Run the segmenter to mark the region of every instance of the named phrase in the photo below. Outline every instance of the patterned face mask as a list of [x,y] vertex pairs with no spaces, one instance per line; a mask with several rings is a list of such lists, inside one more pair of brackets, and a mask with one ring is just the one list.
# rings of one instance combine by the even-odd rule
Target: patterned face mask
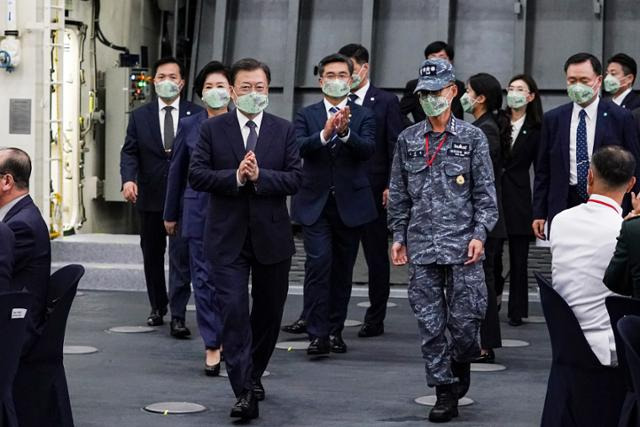
[[347,95],[350,91],[350,87],[346,80],[338,79],[325,79],[322,88],[323,93],[328,96],[334,98],[341,98]]
[[604,82],[604,90],[609,93],[613,93],[617,92],[620,88],[621,84],[620,80],[616,77],[610,74],[609,74],[605,77]]
[[587,102],[593,98],[595,94],[594,88],[582,83],[576,83],[568,86],[567,90],[569,98],[574,102],[578,104],[583,104]]
[[156,94],[163,99],[170,99],[176,97],[180,93],[180,89],[179,85],[171,80],[164,80],[154,84]]
[[511,108],[517,109],[522,107],[527,104],[526,96],[524,93],[516,91],[509,91],[507,95],[507,105]]
[[247,94],[243,95],[237,97],[235,104],[239,110],[248,114],[257,114],[261,112],[266,109],[269,103],[268,99],[268,95],[255,92],[252,92]]
[[209,107],[213,109],[221,108],[227,105],[230,100],[230,96],[228,90],[224,88],[212,88],[203,92],[202,101]]

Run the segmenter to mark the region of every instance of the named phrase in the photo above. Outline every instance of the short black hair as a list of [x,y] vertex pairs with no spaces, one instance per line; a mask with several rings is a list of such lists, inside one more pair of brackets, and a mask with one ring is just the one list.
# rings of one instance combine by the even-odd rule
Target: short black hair
[[582,52],[573,55],[567,59],[564,65],[564,72],[566,73],[570,65],[579,64],[588,61],[590,62],[594,71],[598,75],[602,75],[602,67],[601,63],[598,58],[591,54],[586,52]]
[[185,69],[182,63],[177,60],[176,58],[172,57],[163,57],[155,62],[152,67],[152,72],[151,77],[155,77],[156,74],[159,67],[166,64],[176,64],[179,68],[181,78],[184,78],[186,73]]
[[608,59],[607,64],[608,65],[612,63],[618,63],[621,67],[625,76],[632,73],[633,77],[632,84],[634,83],[637,75],[637,64],[635,60],[630,56],[624,53],[617,53]]
[[591,165],[595,170],[597,176],[603,180],[605,185],[611,189],[616,189],[627,185],[635,173],[636,161],[632,153],[621,147],[616,145],[607,145],[596,151],[592,156],[591,161]]
[[337,52],[348,57],[355,59],[357,63],[361,65],[369,62],[369,53],[367,49],[363,45],[359,44],[352,43],[344,46]]
[[17,188],[22,189],[29,189],[29,181],[32,169],[31,161],[29,155],[24,151],[18,148],[10,147],[8,148],[0,148],[0,153],[4,152],[8,154],[0,164],[0,174],[10,174],[12,175]]
[[454,61],[454,50],[453,46],[443,41],[435,41],[426,46],[424,53],[425,59],[428,59],[429,55],[437,53],[444,50],[448,57],[450,61]]
[[350,74],[353,74],[353,69],[354,69],[352,61],[348,57],[344,55],[339,53],[335,53],[327,56],[322,59],[318,64],[317,69],[318,67],[318,74],[321,78],[324,72],[324,68],[329,64],[338,62],[347,64],[348,68]]
[[244,58],[235,62],[231,67],[230,76],[231,74],[231,83],[235,85],[235,79],[238,72],[243,71],[253,71],[257,69],[261,69],[265,74],[267,78],[267,82],[270,83],[271,81],[271,73],[269,67],[264,63],[260,61],[253,58]]
[[218,73],[223,75],[227,80],[230,84],[231,81],[229,68],[225,65],[218,61],[211,61],[203,67],[195,78],[193,91],[201,98],[205,82],[207,78],[210,74]]

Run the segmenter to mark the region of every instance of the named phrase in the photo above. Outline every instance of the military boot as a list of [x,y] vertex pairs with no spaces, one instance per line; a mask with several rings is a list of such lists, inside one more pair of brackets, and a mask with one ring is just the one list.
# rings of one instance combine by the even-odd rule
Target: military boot
[[436,392],[437,400],[435,405],[429,413],[429,421],[434,422],[448,422],[454,417],[458,417],[458,402],[455,384],[448,384],[436,386]]
[[451,368],[453,376],[458,377],[459,382],[456,385],[457,395],[459,399],[465,396],[470,386],[470,362],[458,362],[452,359],[451,364]]

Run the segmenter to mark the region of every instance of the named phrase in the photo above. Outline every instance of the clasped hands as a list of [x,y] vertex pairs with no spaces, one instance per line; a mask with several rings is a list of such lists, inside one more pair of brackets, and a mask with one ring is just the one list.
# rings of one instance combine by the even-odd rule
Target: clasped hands
[[237,176],[238,180],[241,184],[245,184],[247,181],[256,182],[258,178],[259,174],[259,169],[256,157],[254,151],[248,151],[243,159],[240,164],[237,170]]
[[323,139],[328,142],[332,137],[334,133],[340,136],[345,136],[348,131],[348,127],[351,115],[350,111],[350,107],[346,106],[334,114],[334,115],[327,119],[323,131]]

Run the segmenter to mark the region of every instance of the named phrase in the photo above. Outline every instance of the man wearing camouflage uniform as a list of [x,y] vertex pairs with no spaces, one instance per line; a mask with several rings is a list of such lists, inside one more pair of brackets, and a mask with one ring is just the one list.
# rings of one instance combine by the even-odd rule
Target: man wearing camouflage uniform
[[[497,222],[498,214],[493,172],[487,139],[481,130],[451,115],[451,101],[457,94],[452,64],[440,59],[433,59],[423,62],[416,91],[428,118],[408,128],[399,135],[392,166],[388,212],[388,225],[393,234],[392,259],[395,265],[409,264],[410,280],[408,290],[409,301],[418,320],[428,385],[436,387],[437,402],[429,415],[430,421],[445,422],[458,415],[457,402],[468,390],[471,360],[479,354],[479,329],[486,310],[487,294],[482,264],[484,243],[488,232]],[[448,329],[450,338],[444,335]]]

